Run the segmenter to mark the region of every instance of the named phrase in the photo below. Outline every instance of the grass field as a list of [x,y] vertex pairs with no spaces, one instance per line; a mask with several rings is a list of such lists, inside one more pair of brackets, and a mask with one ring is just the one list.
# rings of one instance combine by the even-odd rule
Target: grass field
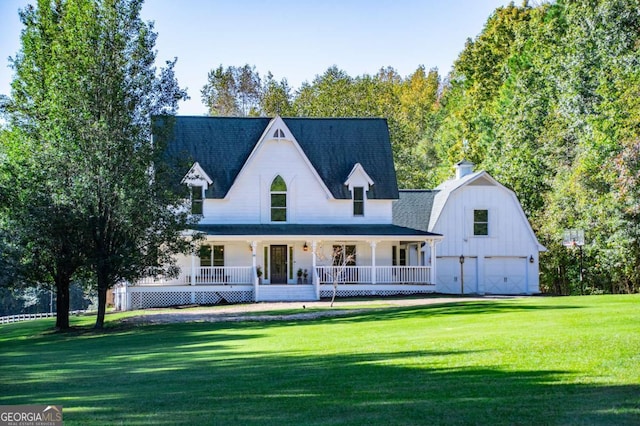
[[417,307],[365,309],[342,317],[300,321],[193,323],[135,326],[120,324],[121,313],[108,316],[108,330],[99,334],[90,330],[94,317],[73,318],[77,331],[63,334],[51,332],[52,319],[0,326],[0,405],[29,404],[63,404],[65,425],[270,424],[274,425],[511,424],[600,424],[623,425],[640,424],[640,295],[470,301]]

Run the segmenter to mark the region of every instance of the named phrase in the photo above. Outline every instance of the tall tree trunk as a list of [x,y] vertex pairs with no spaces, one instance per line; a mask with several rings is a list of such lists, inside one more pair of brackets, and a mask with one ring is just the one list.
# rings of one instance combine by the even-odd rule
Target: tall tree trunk
[[69,321],[70,293],[70,277],[56,277],[56,329],[61,331],[68,330],[70,327]]
[[103,329],[106,310],[106,300],[107,288],[106,283],[101,283],[99,279],[98,284],[98,311],[96,321],[94,328],[97,329]]
[[98,311],[96,321],[94,328],[97,329],[103,329],[106,310],[106,297],[107,291],[110,286],[110,279],[109,268],[103,264],[98,264],[96,270],[96,276],[98,292]]

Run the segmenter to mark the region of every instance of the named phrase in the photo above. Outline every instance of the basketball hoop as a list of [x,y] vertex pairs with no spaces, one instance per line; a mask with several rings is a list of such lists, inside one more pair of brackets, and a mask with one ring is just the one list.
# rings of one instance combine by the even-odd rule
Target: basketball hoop
[[580,229],[569,229],[564,231],[563,240],[563,245],[569,248],[575,248],[577,245],[579,249],[579,272],[580,288],[581,294],[584,294],[584,280],[583,276],[584,272],[583,263],[583,257],[582,248],[584,245],[584,230]]
[[563,240],[563,245],[567,247],[573,247],[577,246],[582,247],[584,244],[584,231],[581,229],[569,229],[564,231]]

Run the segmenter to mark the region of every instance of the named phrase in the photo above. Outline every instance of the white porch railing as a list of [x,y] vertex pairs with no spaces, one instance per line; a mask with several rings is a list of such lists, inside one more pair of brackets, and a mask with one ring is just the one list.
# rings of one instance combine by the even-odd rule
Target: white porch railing
[[381,266],[376,268],[376,283],[383,284],[432,284],[431,275],[431,267],[425,266]]
[[[365,266],[316,266],[316,281],[320,284],[332,284],[335,278],[340,284],[433,284],[431,273],[431,267],[426,266]],[[135,284],[144,286],[191,285],[193,277],[195,285],[230,285],[253,284],[255,280],[255,271],[252,266],[245,267],[196,267],[192,277],[190,270],[184,270],[178,278],[146,278]],[[375,269],[375,281],[373,274]]]
[[177,278],[153,277],[147,277],[138,281],[135,285],[148,286],[162,286],[189,285],[194,284],[198,285],[225,284],[253,284],[255,273],[253,267],[249,266],[247,267],[196,267],[192,276],[190,269],[185,269]]
[[[349,284],[432,284],[431,275],[431,267],[425,266],[378,266],[374,268],[370,266],[316,266],[318,279],[320,284],[332,284],[335,279],[338,283]],[[375,268],[375,283],[372,279],[372,273]]]
[[255,273],[253,267],[197,267],[195,271],[196,284],[253,284]]
[[143,278],[136,283],[136,285],[151,286],[157,286],[180,285],[190,285],[190,274],[182,272],[179,276],[175,278],[159,277],[147,277]]

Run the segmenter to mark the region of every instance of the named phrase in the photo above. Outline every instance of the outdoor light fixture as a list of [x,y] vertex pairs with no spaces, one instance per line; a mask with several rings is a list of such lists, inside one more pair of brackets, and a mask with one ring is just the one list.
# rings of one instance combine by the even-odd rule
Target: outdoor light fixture
[[303,246],[303,251],[307,252],[309,248],[306,242],[305,242]]
[[460,255],[459,260],[460,264],[463,264],[465,260],[465,259],[464,255]]
[[534,263],[534,258],[532,254],[529,259],[529,263],[533,263],[532,264]]

